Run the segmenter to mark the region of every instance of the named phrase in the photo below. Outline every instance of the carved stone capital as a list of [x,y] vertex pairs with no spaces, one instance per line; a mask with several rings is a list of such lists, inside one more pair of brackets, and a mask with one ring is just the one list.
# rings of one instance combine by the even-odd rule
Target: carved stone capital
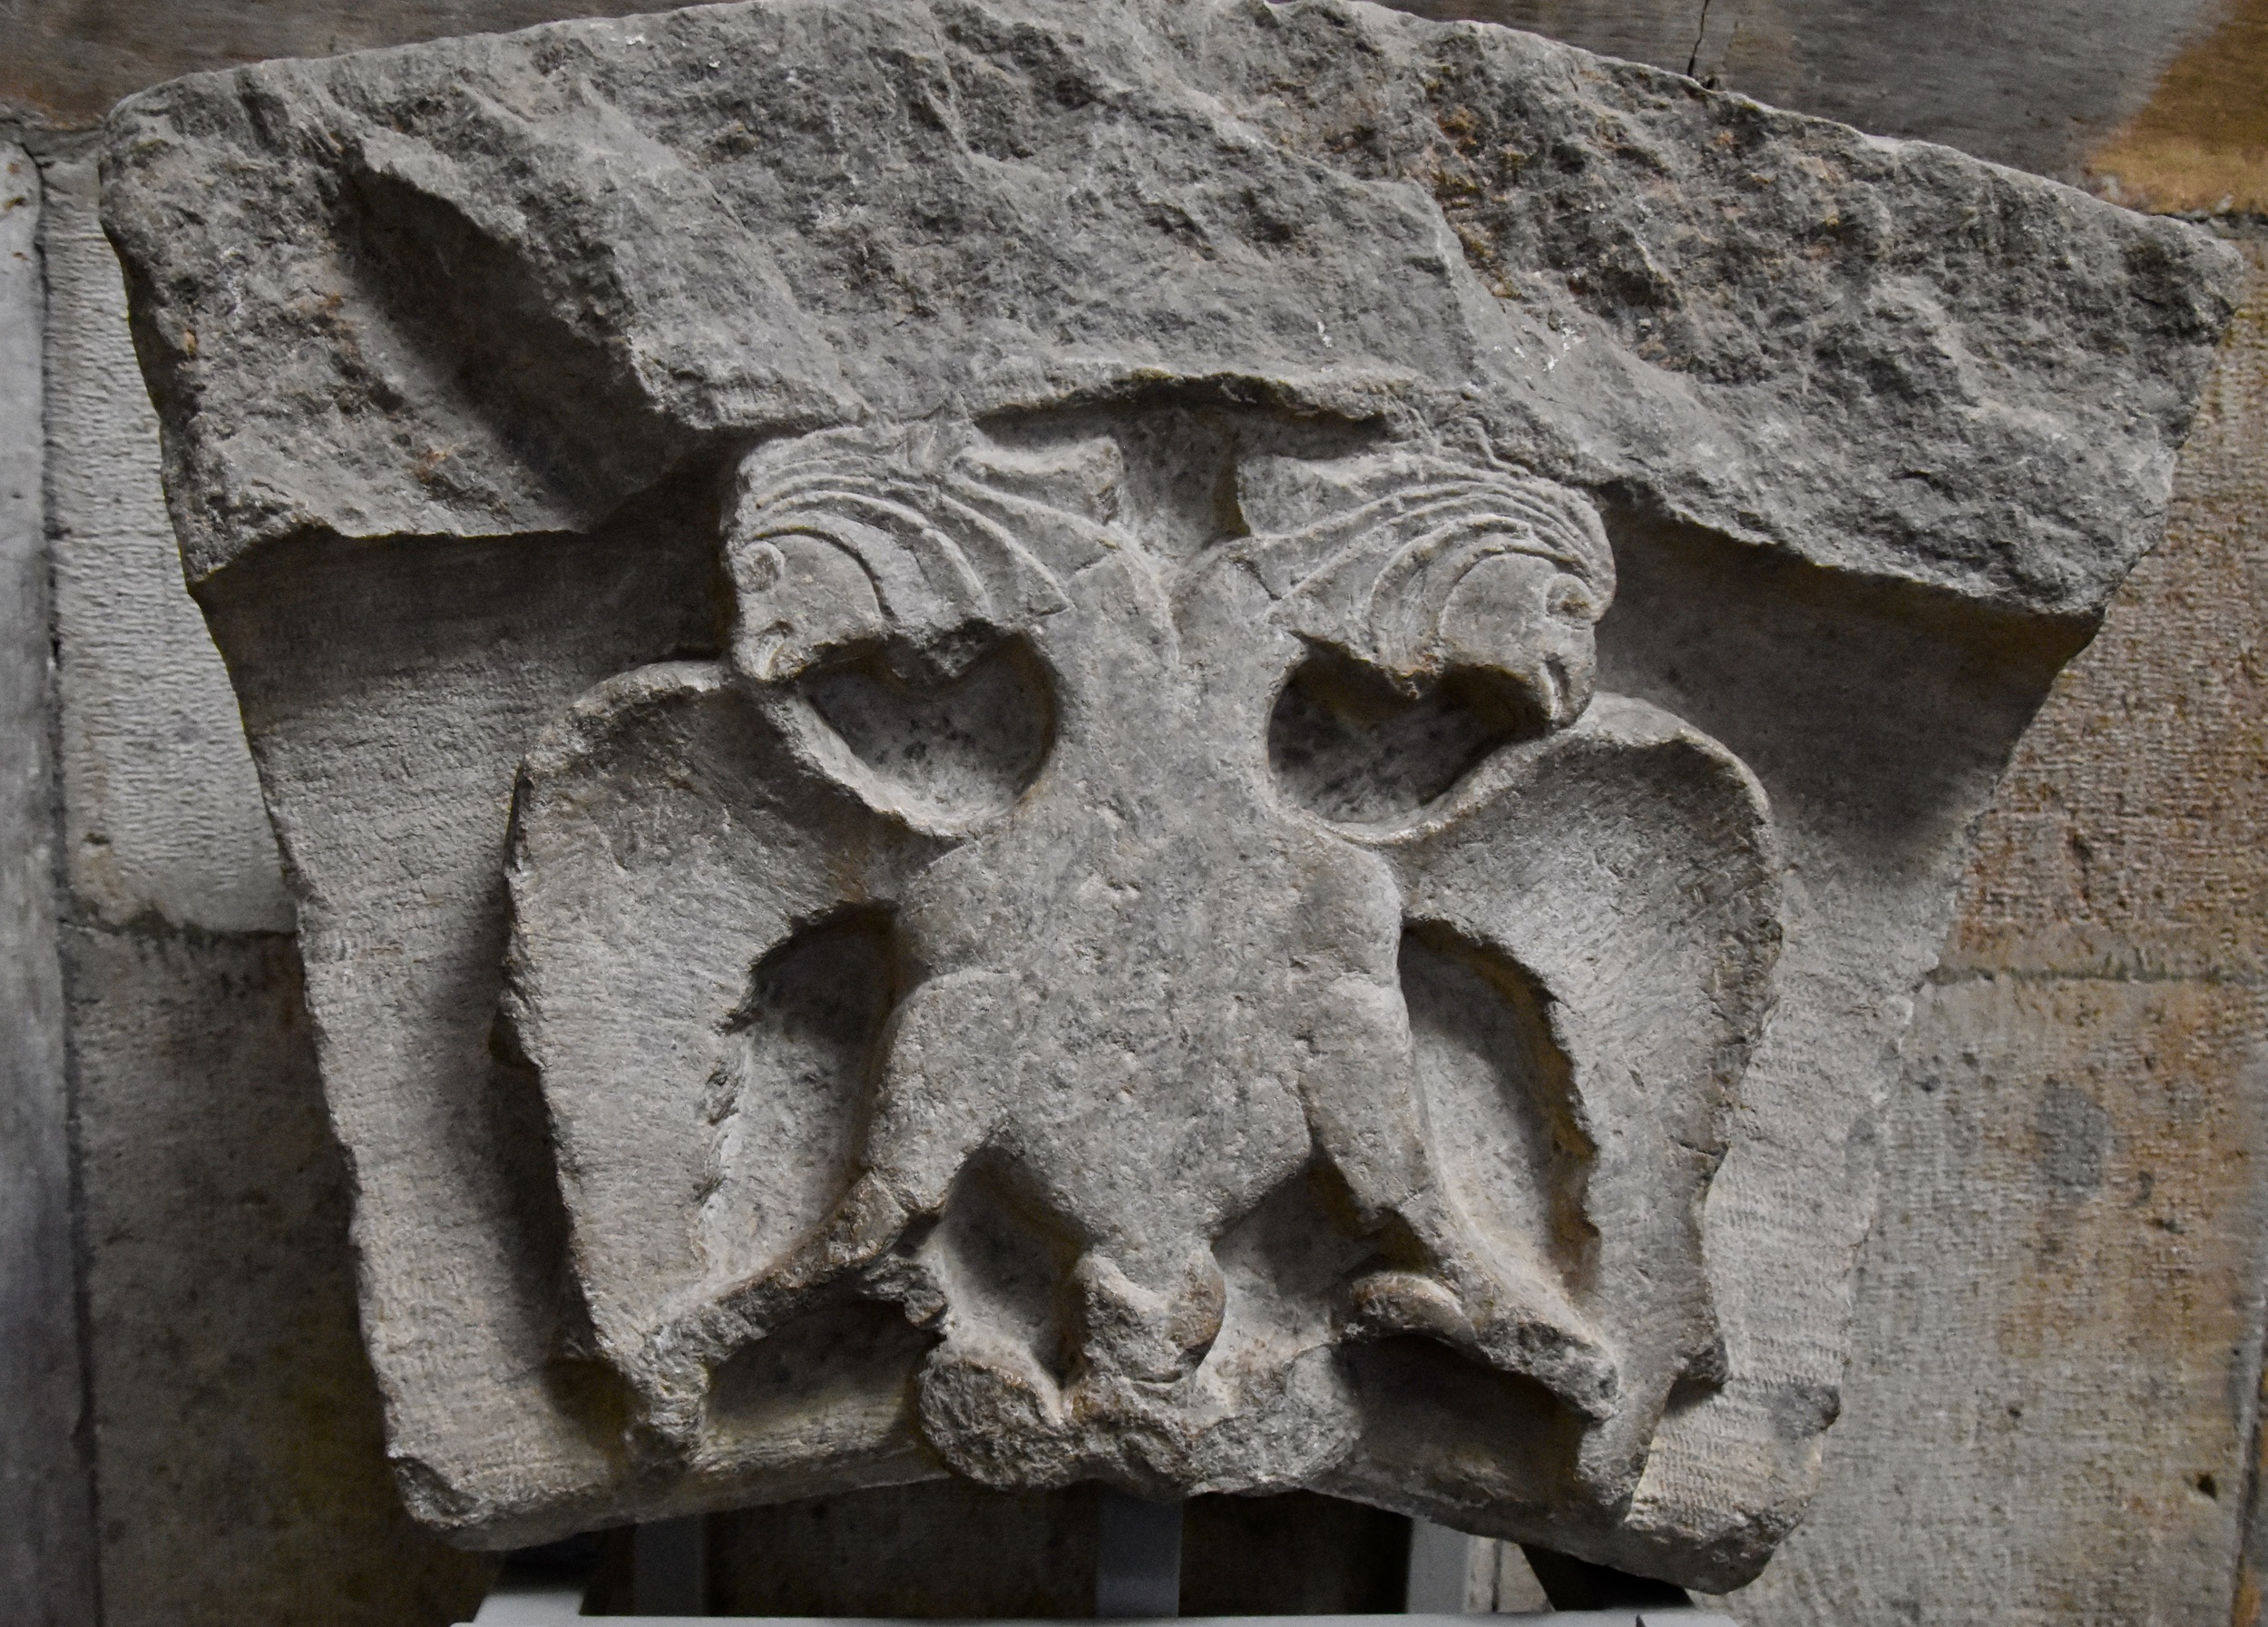
[[2162,521],[2166,481],[2234,279],[2204,235],[1935,148],[1879,141],[1495,27],[1436,25],[1335,0],[758,1],[191,78],[123,104],[106,156],[106,220],[126,261],[188,571],[230,663],[292,875],[327,1090],[357,1178],[367,1332],[412,1508],[474,1544],[948,1473],[1022,1489],[1099,1478],[1149,1495],[1312,1487],[1709,1588],[1751,1576],[1798,1516],[1837,1405],[1852,1266],[1872,1208],[1871,1113],[1946,919],[1966,834],[2028,714]]

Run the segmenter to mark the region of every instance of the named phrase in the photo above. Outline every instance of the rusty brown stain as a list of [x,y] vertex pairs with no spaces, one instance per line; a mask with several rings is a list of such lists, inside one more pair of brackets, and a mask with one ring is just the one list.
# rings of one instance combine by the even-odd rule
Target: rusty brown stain
[[2234,0],[2218,27],[2176,57],[2145,109],[2089,157],[2085,167],[2091,188],[2118,201],[2156,212],[2268,212],[2268,0]]
[[2061,975],[2148,980],[2200,979],[2224,985],[2268,981],[2268,667],[2262,528],[2268,507],[2268,244],[2244,243],[2253,286],[2233,324],[2177,472],[2166,543],[2130,577],[2095,642],[2066,671],[2017,752],[1977,838],[1944,970],[1958,975],[2032,969]]

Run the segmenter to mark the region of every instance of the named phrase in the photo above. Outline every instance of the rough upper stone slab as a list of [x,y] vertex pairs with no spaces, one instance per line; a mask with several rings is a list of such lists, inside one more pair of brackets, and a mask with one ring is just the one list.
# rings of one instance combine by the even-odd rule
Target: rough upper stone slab
[[1424,417],[1481,395],[1503,451],[1555,477],[1811,558],[2062,613],[2089,613],[2156,533],[2170,457],[2234,283],[2231,259],[2202,234],[1925,144],[1883,141],[1509,31],[1319,3],[909,4],[716,6],[192,77],[132,99],[112,121],[109,222],[137,279],[140,342],[171,430],[170,486],[193,573],[290,532],[490,535],[584,527],[716,438],[947,410],[973,417],[1186,383],[1307,410]]

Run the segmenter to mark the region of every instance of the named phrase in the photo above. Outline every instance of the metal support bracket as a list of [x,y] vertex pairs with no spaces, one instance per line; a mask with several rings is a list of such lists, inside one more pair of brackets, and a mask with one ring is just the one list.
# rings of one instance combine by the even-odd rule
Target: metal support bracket
[[[561,1627],[591,1618],[648,1627],[688,1627],[716,1621],[764,1622],[767,1627],[994,1627],[993,1623],[842,1617],[718,1617],[703,1614],[705,1563],[702,1521],[695,1517],[640,1525],[633,1535],[632,1615],[589,1618],[582,1612],[590,1578],[508,1563],[469,1627]],[[1105,1491],[1099,1510],[1095,1618],[1178,1627],[1286,1627],[1282,1616],[1178,1616],[1183,1506]],[[1461,1534],[1420,1522],[1413,1524],[1409,1587],[1410,1611],[1401,1614],[1307,1615],[1295,1619],[1304,1627],[1470,1627],[1475,1613],[1465,1607],[1470,1541]],[[1552,1627],[1737,1627],[1732,1618],[1685,1605],[1642,1605],[1491,1614],[1494,1621],[1548,1622]],[[1078,1627],[1069,1620],[1000,1622],[997,1627]]]

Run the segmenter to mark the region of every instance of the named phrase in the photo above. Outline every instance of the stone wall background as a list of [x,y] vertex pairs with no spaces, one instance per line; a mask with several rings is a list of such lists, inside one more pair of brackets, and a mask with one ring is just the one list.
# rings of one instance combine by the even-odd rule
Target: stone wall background
[[[2268,1526],[2256,1465],[2268,1183],[2268,0],[1413,0],[1410,9],[1513,23],[1883,132],[1934,138],[2146,206],[2203,211],[2249,245],[2256,276],[2179,473],[2174,524],[2035,721],[1979,835],[1957,925],[1915,1017],[1904,1080],[1882,1116],[1882,1201],[1858,1287],[1859,1345],[1815,1512],[1761,1581],[1726,1603],[1755,1626],[2255,1622]],[[223,671],[180,579],[157,488],[155,430],[127,345],[117,267],[94,224],[86,132],[117,94],[196,68],[644,7],[530,0],[7,0],[0,5],[0,132],[30,155],[0,152],[0,1621],[74,1627],[257,1622],[422,1627],[469,1614],[488,1567],[422,1534],[395,1504],[357,1331],[339,1153],[327,1133],[299,1000],[289,913]],[[928,1532],[912,1544],[942,1563],[987,1561]]]

